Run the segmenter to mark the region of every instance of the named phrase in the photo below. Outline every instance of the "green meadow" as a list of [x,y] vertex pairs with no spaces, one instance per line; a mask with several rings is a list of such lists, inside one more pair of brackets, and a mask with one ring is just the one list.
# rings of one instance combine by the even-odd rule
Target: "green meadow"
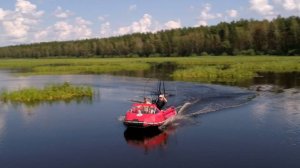
[[13,70],[19,75],[33,75],[68,74],[98,74],[128,71],[145,71],[149,70],[153,64],[159,64],[167,62],[176,65],[176,70],[167,75],[176,80],[210,82],[208,83],[219,82],[237,82],[250,79],[256,76],[261,72],[273,72],[277,73],[290,72],[300,72],[300,56],[295,56],[291,57],[287,56],[204,56],[198,57],[165,57],[143,58],[77,58],[43,59],[2,59],[0,63],[0,69],[6,69]]
[[18,75],[40,75],[63,74],[98,74],[114,72],[122,71],[127,70],[125,71],[145,70],[150,68],[150,65],[138,59],[105,59],[76,59],[70,58],[72,59],[2,59],[0,63],[0,68],[3,69],[16,70]]

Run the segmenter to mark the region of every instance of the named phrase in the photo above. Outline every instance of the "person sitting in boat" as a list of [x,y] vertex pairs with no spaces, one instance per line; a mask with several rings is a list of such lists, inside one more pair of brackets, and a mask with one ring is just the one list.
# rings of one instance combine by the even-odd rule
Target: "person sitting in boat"
[[152,100],[148,97],[144,97],[144,104],[152,104],[151,101]]
[[166,97],[162,94],[160,94],[158,98],[155,102],[156,105],[159,110],[161,110],[163,107],[167,102],[167,101]]

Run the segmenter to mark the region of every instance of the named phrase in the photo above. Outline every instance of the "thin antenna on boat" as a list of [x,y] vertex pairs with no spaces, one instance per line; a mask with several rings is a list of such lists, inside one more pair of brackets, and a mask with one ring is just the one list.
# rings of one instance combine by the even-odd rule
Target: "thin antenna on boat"
[[159,84],[158,97],[160,93],[161,95],[161,80],[160,79]]
[[143,98],[146,97],[146,92],[145,94],[146,90],[146,87],[150,80],[150,79],[149,77],[146,81],[146,84],[144,86],[144,91]]
[[165,85],[163,80],[163,93],[165,96]]

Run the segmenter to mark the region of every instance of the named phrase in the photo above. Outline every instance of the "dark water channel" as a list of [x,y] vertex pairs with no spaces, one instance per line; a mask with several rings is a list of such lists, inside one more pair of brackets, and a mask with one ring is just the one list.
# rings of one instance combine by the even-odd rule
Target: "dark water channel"
[[130,99],[140,100],[144,96],[155,90],[157,80],[146,78],[125,77],[106,75],[76,75],[16,77],[5,71],[0,71],[0,89],[12,90],[30,86],[42,87],[46,84],[69,82],[76,85],[91,85],[97,94],[91,101],[80,101],[45,103],[28,106],[23,104],[10,104],[0,103],[0,168],[7,168],[78,168],[87,167],[91,168],[110,167],[170,167],[174,168],[185,167],[225,167],[262,168],[269,167],[276,168],[289,167],[293,168],[300,167],[300,93],[299,86],[284,88],[279,92],[274,92],[275,86],[262,83],[248,88],[244,88],[205,84],[170,81],[166,82],[167,89],[173,96],[169,98],[168,105],[179,107],[185,104],[189,104],[179,115],[170,122],[169,126],[162,131],[154,130],[139,131],[126,129],[122,123],[122,117],[131,104]]

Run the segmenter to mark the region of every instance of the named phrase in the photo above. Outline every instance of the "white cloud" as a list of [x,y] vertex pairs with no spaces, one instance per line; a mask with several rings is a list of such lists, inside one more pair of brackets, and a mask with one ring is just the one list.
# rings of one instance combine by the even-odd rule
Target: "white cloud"
[[120,27],[116,33],[114,34],[119,35],[129,34],[131,32],[130,27]]
[[297,8],[297,6],[294,0],[284,0],[283,7],[287,10],[293,10]]
[[165,23],[165,29],[175,29],[183,27],[181,25],[181,21],[180,20],[176,21],[170,20],[172,21],[167,21],[169,22]]
[[4,19],[4,18],[7,14],[7,11],[6,11],[1,8],[0,9],[0,21]]
[[3,40],[13,42],[24,42],[28,40],[31,31],[35,31],[35,26],[39,23],[41,18],[44,13],[43,11],[39,11],[37,10],[37,6],[26,0],[17,0],[15,6],[15,10],[8,10],[6,11],[2,9],[0,9],[0,33],[5,35],[2,36]]
[[47,37],[49,33],[49,31],[47,30],[43,30],[36,32],[34,35],[34,41],[37,42],[42,41],[47,38]]
[[[68,22],[64,21],[60,21],[56,23],[51,27],[48,28],[48,32],[41,32],[41,35],[49,35],[55,38],[54,40],[63,40],[80,39],[87,38],[91,37],[92,33],[91,29],[89,28],[90,22],[80,17],[78,17],[74,20],[76,21],[72,24]],[[41,36],[41,37],[45,38],[45,36]],[[52,37],[48,37],[46,38],[50,38]],[[53,33],[55,34],[50,34]]]
[[228,10],[227,12],[228,16],[234,18],[238,16],[238,11],[236,10],[231,9],[233,10]]
[[91,37],[92,33],[92,32],[89,26],[89,25],[93,24],[91,22],[84,19],[80,17],[77,17],[75,21],[74,31],[75,35],[75,37],[78,36],[76,37],[80,39],[84,38],[88,38]]
[[[171,20],[163,24],[160,23],[152,18],[152,16],[148,14],[144,14],[142,18],[140,20],[136,21],[135,21],[129,26],[120,27],[117,31],[114,31],[113,35],[121,35],[133,33],[138,33],[155,32],[161,30],[174,29],[182,27],[181,22],[179,19],[177,21]],[[110,28],[110,24],[104,24],[101,26],[101,30],[107,30],[111,31]],[[102,36],[105,32],[107,34],[108,31],[103,31]]]
[[72,14],[72,12],[68,10],[64,10],[59,6],[58,6],[54,13],[54,14],[57,18],[61,18],[64,19],[70,17]]
[[84,39],[92,37],[92,31],[90,27],[92,23],[80,17],[76,17],[73,21],[59,21],[55,23],[55,24],[35,33],[33,37],[35,42],[42,41],[54,41],[71,40]]
[[3,21],[3,24],[2,22],[5,32],[6,30],[7,35],[9,36],[17,39],[24,38],[26,37],[30,28],[29,25],[25,24],[24,21],[25,19],[21,17],[17,17],[12,21]]
[[109,37],[111,35],[111,31],[110,22],[106,22],[102,24],[101,23],[100,33],[100,37]]
[[204,8],[201,13],[200,18],[204,20],[207,20],[214,19],[216,16],[210,13],[211,9],[211,5],[210,4],[206,4]]
[[26,13],[30,13],[35,12],[37,7],[35,7],[37,6],[28,1],[24,0],[17,0],[15,7],[16,12]]
[[196,26],[207,26],[208,24],[208,22],[204,20],[199,20]]
[[[80,17],[73,19],[73,21],[69,19],[69,22],[63,21],[59,21],[49,26],[44,28],[40,25],[42,17],[44,12],[37,9],[37,6],[33,4],[27,0],[17,0],[15,6],[15,10],[4,10],[0,7],[0,25],[1,41],[0,45],[15,44],[27,42],[54,41],[52,40],[66,40],[77,39],[90,38],[92,35],[92,31],[90,27],[91,22]],[[70,16],[71,12],[58,7],[54,13],[57,18],[66,18]]]
[[130,26],[127,26],[119,28],[117,32],[115,34],[119,35],[123,35],[125,34],[141,32],[142,33],[148,32],[152,31],[150,29],[152,21],[152,16],[148,14],[144,14],[142,18],[138,21],[133,22]]
[[274,8],[273,6],[269,4],[268,0],[250,0],[250,5],[252,6],[249,8],[257,12],[262,15],[267,16],[274,15]]
[[69,38],[72,33],[73,26],[70,24],[64,21],[60,21],[60,22],[55,23],[53,27],[53,29],[55,33],[58,37],[59,40],[65,40]]
[[222,18],[223,16],[223,14],[219,13],[215,14],[211,13],[211,5],[207,3],[206,5],[205,3],[203,10],[201,12],[200,16],[198,18],[198,22],[196,26],[206,26],[208,25],[208,21],[211,20],[219,18]]
[[75,20],[75,23],[78,25],[91,25],[92,23],[90,21],[86,20],[81,17],[77,17]]
[[135,4],[129,6],[129,11],[133,11],[137,9],[137,5]]
[[293,11],[298,10],[299,12],[300,8],[300,0],[276,0],[276,2],[282,6],[285,10],[289,11]]
[[108,14],[104,14],[106,15],[98,16],[98,20],[101,22],[106,22],[108,20],[109,16]]

